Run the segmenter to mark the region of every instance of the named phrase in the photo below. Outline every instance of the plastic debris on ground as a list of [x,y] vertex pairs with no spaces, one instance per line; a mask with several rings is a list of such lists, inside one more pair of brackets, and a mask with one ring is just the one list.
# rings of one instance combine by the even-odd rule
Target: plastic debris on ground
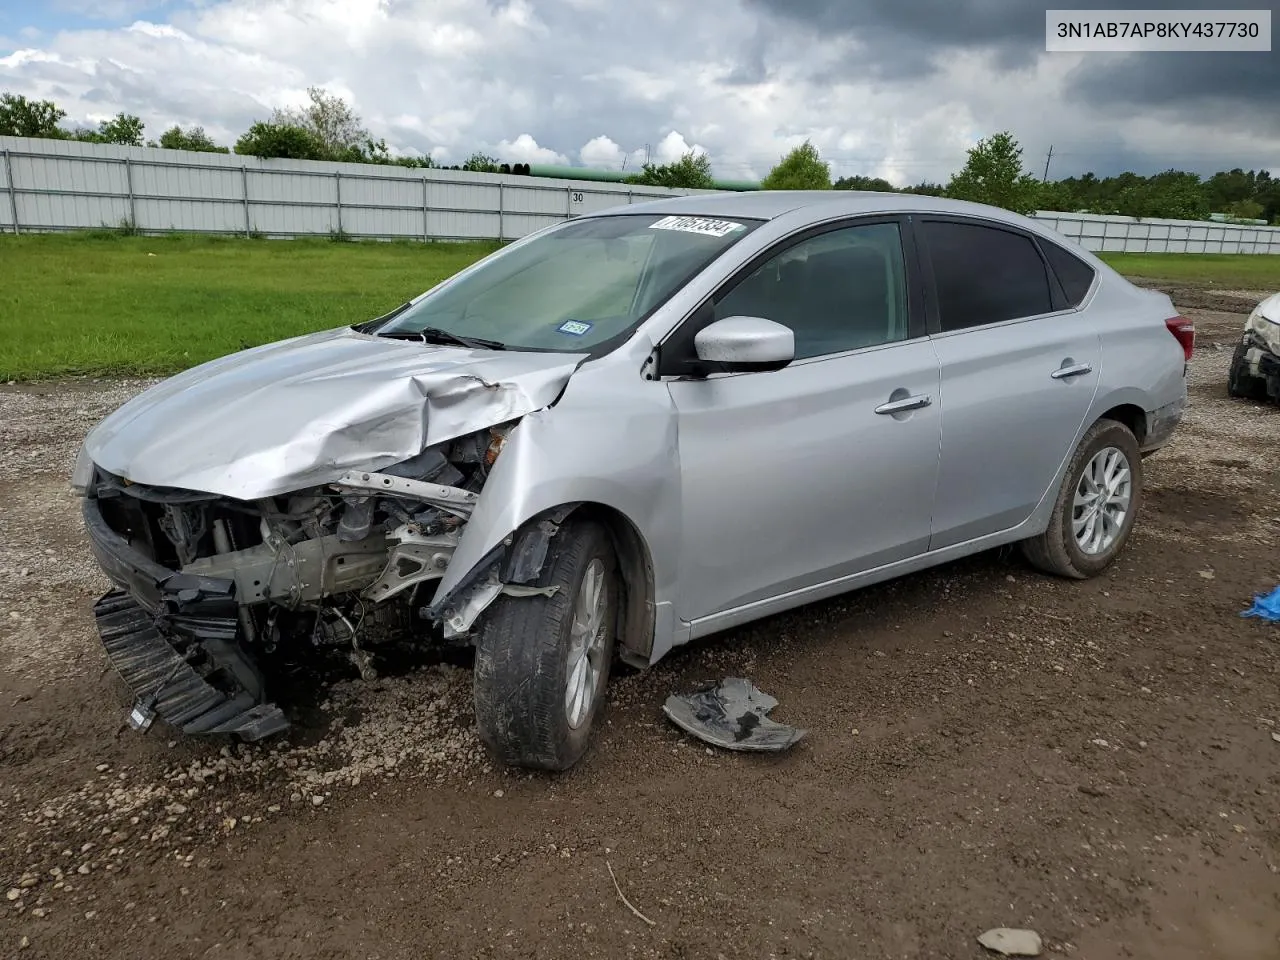
[[1268,593],[1255,596],[1253,606],[1241,613],[1241,617],[1255,617],[1267,620],[1271,622],[1280,622],[1280,585]]
[[1040,956],[1043,951],[1042,937],[1035,931],[1022,929],[996,928],[987,931],[978,937],[978,942],[987,949],[1005,956],[1032,957]]
[[672,694],[662,707],[666,716],[680,728],[706,742],[728,750],[762,752],[778,752],[788,749],[803,737],[807,731],[770,720],[766,715],[779,704],[776,699],[756,688],[750,681],[740,678],[728,678],[685,695]]

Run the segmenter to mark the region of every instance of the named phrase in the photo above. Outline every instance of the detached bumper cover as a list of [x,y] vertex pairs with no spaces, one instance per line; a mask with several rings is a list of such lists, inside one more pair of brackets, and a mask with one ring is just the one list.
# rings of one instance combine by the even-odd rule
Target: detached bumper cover
[[277,705],[262,702],[237,679],[234,671],[215,668],[219,682],[216,686],[194,669],[192,660],[223,661],[237,640],[239,625],[233,580],[188,576],[166,569],[140,553],[107,526],[94,499],[85,499],[83,510],[92,550],[109,578],[119,587],[103,596],[93,607],[97,628],[109,661],[139,702],[146,702],[160,718],[187,734],[235,734],[254,741],[286,729],[290,725]]

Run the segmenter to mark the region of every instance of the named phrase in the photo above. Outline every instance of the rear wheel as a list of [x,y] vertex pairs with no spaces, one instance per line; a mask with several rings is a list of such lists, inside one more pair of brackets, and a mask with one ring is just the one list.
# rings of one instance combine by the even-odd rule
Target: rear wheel
[[1068,468],[1045,533],[1022,542],[1023,553],[1031,564],[1044,572],[1083,580],[1098,575],[1111,565],[1122,550],[1133,527],[1142,499],[1142,461],[1139,446],[1132,432],[1120,422],[1103,419],[1094,424],[1082,439]]
[[619,592],[616,558],[607,531],[596,522],[569,522],[562,526],[550,548],[538,585],[556,590],[551,596],[500,596],[486,612],[477,640],[473,688],[477,725],[482,741],[504,764],[561,771],[575,764],[586,750],[593,724],[602,708],[614,650]]
[[1265,378],[1253,376],[1249,370],[1247,358],[1248,345],[1242,341],[1235,347],[1228,373],[1227,390],[1231,397],[1265,402],[1268,396]]

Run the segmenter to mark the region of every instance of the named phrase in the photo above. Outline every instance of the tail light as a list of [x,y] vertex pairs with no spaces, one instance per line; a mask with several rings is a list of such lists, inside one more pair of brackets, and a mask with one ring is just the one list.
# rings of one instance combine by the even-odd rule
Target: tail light
[[1195,327],[1194,322],[1181,316],[1174,316],[1165,321],[1166,327],[1183,348],[1185,361],[1189,363],[1193,355],[1195,343]]

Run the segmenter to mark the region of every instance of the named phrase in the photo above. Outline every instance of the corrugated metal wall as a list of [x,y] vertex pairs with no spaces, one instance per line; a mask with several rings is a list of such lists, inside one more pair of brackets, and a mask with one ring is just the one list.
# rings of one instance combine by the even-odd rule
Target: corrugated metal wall
[[[341,231],[354,237],[442,239],[514,239],[571,216],[649,198],[711,191],[671,190],[600,182],[560,180],[363,164],[258,159],[253,157],[0,136],[0,229],[6,232],[72,230],[132,223],[145,232],[258,233],[274,237],[324,235]],[[1043,212],[1035,217],[1093,251],[1280,254],[1280,228],[1202,222]]]
[[696,191],[366,164],[282,160],[42,139],[0,137],[0,230],[7,232],[42,232],[118,226],[129,222],[143,232],[257,233],[272,237],[323,235],[339,232],[362,238],[471,239],[515,239],[565,218],[640,200],[708,191]]
[[1041,212],[1034,217],[1092,251],[1123,252],[1280,254],[1280,227],[1264,227],[1201,221],[1187,221],[1164,219],[1136,219],[1131,217]]

